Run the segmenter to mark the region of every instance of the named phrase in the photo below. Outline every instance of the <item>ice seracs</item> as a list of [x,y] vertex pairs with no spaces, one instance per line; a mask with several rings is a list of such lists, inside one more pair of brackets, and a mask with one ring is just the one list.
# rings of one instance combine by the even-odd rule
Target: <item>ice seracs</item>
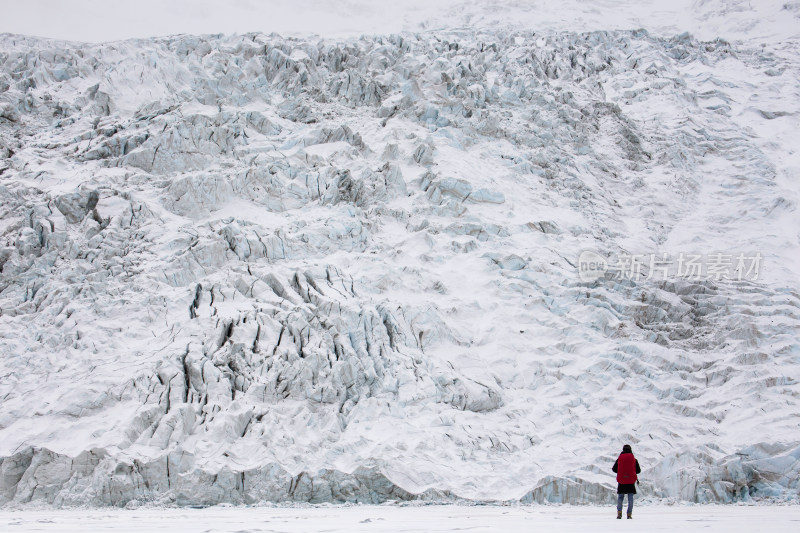
[[[788,132],[798,103],[771,96],[796,89],[797,55],[775,48],[626,31],[578,33],[467,29],[333,40],[262,35],[163,38],[87,46],[3,34],[0,48],[0,504],[117,505],[149,500],[199,506],[220,503],[430,500],[601,502],[613,499],[611,467],[619,438],[636,445],[644,494],[695,501],[729,502],[757,497],[796,498],[800,451],[797,435],[800,304],[796,274],[798,193]],[[575,262],[587,249],[607,260],[620,254],[760,252],[765,262],[759,279],[731,280],[602,276],[582,282]]]

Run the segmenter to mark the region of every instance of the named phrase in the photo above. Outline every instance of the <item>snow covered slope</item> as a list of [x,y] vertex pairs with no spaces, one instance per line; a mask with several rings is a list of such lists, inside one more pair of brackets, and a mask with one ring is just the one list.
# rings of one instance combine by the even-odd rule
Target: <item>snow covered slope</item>
[[[0,506],[35,502],[121,505],[150,500],[202,505],[222,502],[441,499],[603,502],[611,498],[611,466],[623,442],[631,443],[643,467],[642,492],[655,496],[721,502],[765,496],[797,498],[800,467],[800,294],[800,229],[797,139],[800,68],[795,40],[762,45],[697,40],[687,33],[664,39],[642,31],[587,32],[456,29],[347,39],[283,38],[276,35],[189,36],[86,45],[7,35],[0,38]],[[587,249],[612,262],[629,254],[728,254],[762,258],[757,279],[752,271],[741,280],[649,275],[582,281],[575,265]]]
[[68,40],[99,42],[177,34],[203,34],[260,32],[303,37],[313,33],[330,37],[357,37],[363,34],[384,34],[452,29],[503,28],[586,32],[636,29],[641,28],[657,35],[669,37],[687,31],[704,40],[723,39],[772,43],[800,37],[800,2],[796,0],[400,0],[393,1],[357,0],[262,0],[255,2],[240,0],[222,3],[217,0],[139,0],[134,3],[119,3],[99,9],[96,0],[71,0],[56,2],[49,0],[0,0],[0,31]]

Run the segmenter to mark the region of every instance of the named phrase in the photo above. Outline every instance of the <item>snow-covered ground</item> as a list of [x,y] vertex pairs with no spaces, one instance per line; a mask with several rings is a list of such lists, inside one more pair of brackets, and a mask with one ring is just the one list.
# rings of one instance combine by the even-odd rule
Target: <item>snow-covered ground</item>
[[687,31],[701,39],[748,40],[758,42],[778,42],[800,37],[800,4],[795,0],[415,0],[386,1],[364,0],[261,0],[257,1],[239,0],[221,3],[217,0],[144,0],[99,8],[95,0],[72,0],[56,2],[48,0],[0,0],[0,31],[85,42],[96,42],[179,34],[204,34],[261,32],[304,37],[314,34],[330,37],[356,37],[362,35],[461,29],[483,29],[546,30],[582,32],[645,29],[660,36],[673,36]]
[[131,531],[164,532],[253,533],[372,532],[433,533],[458,531],[507,533],[541,531],[551,533],[635,531],[641,533],[657,532],[750,533],[761,531],[773,533],[795,533],[800,523],[800,506],[786,506],[653,505],[635,507],[633,520],[616,521],[614,507],[576,506],[421,506],[385,506],[337,506],[302,508],[244,508],[236,507],[199,509],[85,510],[0,512],[0,526],[4,532],[108,532]]
[[[631,443],[643,468],[641,492],[650,497],[723,502],[768,498],[796,502],[800,469],[800,151],[800,54],[792,32],[800,3],[693,1],[690,24],[630,3],[654,32],[615,27],[605,10],[615,2],[574,3],[584,22],[595,12],[610,31],[569,23],[555,2],[474,4],[441,28],[362,36],[194,35],[88,44],[0,34],[0,505],[110,505],[284,502],[483,501],[603,503],[613,499],[612,464],[623,443]],[[581,278],[578,261],[587,252],[615,267],[598,277]],[[676,271],[692,254],[701,254],[697,276]],[[641,272],[625,267],[633,256],[642,262]],[[673,261],[665,274],[650,260]],[[735,43],[712,37],[730,31]]]

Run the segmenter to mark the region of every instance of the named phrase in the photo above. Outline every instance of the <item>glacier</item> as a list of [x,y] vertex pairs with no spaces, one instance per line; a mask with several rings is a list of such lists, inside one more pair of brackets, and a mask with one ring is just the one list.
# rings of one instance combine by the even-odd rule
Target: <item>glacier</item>
[[[800,231],[797,138],[800,67],[795,42],[701,40],[685,32],[667,37],[642,30],[591,31],[498,29],[476,27],[335,38],[270,34],[179,36],[90,44],[2,34],[0,47],[0,506],[11,508],[35,504],[134,506],[147,502],[195,506],[268,502],[381,502],[396,501],[607,503],[614,498],[611,466],[623,442],[631,443],[643,468],[641,493],[651,497],[698,502],[798,500],[800,465]],[[698,279],[603,276],[587,282],[578,276],[577,257],[587,249],[599,254],[759,253],[764,259],[757,279]]]

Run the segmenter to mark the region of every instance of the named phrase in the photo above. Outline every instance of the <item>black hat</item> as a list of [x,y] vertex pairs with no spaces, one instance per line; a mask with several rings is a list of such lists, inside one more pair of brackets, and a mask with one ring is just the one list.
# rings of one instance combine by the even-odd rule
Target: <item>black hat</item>
[[622,453],[632,453],[632,449],[630,445],[629,444],[625,444],[623,447]]

